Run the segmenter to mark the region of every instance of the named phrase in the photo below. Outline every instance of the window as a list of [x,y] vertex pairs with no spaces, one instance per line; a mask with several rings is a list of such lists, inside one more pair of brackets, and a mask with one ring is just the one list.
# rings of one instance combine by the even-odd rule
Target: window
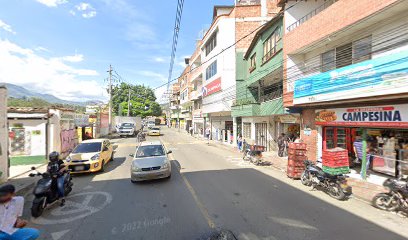
[[217,72],[217,60],[216,60],[208,66],[206,70],[206,78],[207,80],[214,76]]
[[182,92],[181,96],[181,100],[183,100],[184,101],[187,97],[188,94],[188,90],[186,88],[186,90]]
[[267,86],[263,86],[261,89],[262,94],[261,99],[262,103],[263,102],[275,99],[283,96],[283,86],[282,82],[280,82],[278,83],[272,84]]
[[210,38],[205,46],[205,50],[206,56],[216,47],[217,42],[216,37],[217,39],[217,35],[215,32]]
[[256,54],[253,54],[250,59],[250,66],[249,71],[252,72],[255,68],[256,70]]
[[372,43],[371,35],[369,36],[358,40],[341,46],[334,49],[326,52],[321,55],[321,71],[325,72],[357,63],[367,60],[371,59]]
[[281,30],[279,26],[272,34],[264,43],[263,47],[263,51],[264,57],[263,55],[262,61],[263,63],[266,62],[272,58],[277,51],[277,43],[280,41],[281,37]]
[[321,58],[322,62],[322,72],[326,72],[332,70],[336,68],[335,65],[335,50],[330,50],[330,51],[323,53]]
[[250,139],[251,137],[251,123],[243,123],[243,130],[242,134],[243,133],[242,137],[245,139]]
[[336,48],[336,68],[339,68],[353,64],[352,57],[352,43],[350,43]]
[[148,157],[157,156],[161,156],[165,155],[165,153],[163,147],[160,145],[147,145],[143,146],[140,146],[137,151],[136,156],[136,158]]
[[363,38],[354,42],[353,43],[353,63],[356,63],[371,59],[371,51],[372,51],[371,47],[372,47],[371,43],[372,41],[371,36],[370,36]]

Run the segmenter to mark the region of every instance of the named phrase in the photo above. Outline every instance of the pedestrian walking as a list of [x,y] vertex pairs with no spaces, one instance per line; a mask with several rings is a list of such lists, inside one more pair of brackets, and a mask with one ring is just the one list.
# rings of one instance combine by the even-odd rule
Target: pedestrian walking
[[193,126],[190,126],[189,129],[190,135],[193,136]]
[[239,134],[238,136],[237,143],[239,151],[242,151],[242,142],[243,144],[242,139],[242,134]]
[[206,136],[207,140],[207,144],[209,144],[210,139],[211,131],[209,127],[207,127],[205,131]]
[[15,188],[12,184],[8,184],[0,187],[0,240],[36,240],[39,236],[39,230],[32,228],[24,228],[27,224],[26,220],[20,219],[23,213],[24,205],[24,198],[20,196],[15,196]]

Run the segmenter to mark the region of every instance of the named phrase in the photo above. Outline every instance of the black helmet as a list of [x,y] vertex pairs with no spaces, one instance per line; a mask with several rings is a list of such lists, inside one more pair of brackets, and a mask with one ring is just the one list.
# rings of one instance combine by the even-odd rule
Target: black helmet
[[49,156],[49,161],[52,162],[57,162],[59,159],[59,153],[55,151],[54,151],[50,153]]

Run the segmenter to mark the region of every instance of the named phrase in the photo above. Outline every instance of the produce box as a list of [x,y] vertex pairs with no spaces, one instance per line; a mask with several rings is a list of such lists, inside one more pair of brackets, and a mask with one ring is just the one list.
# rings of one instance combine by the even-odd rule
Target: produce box
[[350,172],[350,168],[348,166],[346,167],[331,167],[323,166],[323,171],[329,174],[334,175],[342,174],[346,174]]
[[307,148],[307,144],[305,143],[298,143],[290,142],[289,145],[289,149],[299,149],[306,150]]
[[324,166],[331,167],[349,167],[349,162],[348,158],[346,159],[324,159],[323,157],[322,161],[322,165]]
[[289,155],[288,156],[288,160],[290,160],[299,161],[303,163],[304,160],[307,160],[307,156],[303,155],[295,155],[291,154]]
[[288,166],[294,166],[303,167],[304,165],[303,161],[290,160],[289,158],[288,162]]
[[302,156],[306,155],[306,150],[296,149],[290,149],[289,147],[288,151],[288,155],[304,155]]

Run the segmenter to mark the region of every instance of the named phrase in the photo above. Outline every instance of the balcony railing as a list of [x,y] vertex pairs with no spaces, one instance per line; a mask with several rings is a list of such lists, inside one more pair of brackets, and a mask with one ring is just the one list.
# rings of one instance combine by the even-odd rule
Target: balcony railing
[[324,3],[317,8],[307,14],[294,23],[287,27],[288,32],[292,31],[293,30],[311,18],[315,16],[333,4],[339,0],[326,0]]

